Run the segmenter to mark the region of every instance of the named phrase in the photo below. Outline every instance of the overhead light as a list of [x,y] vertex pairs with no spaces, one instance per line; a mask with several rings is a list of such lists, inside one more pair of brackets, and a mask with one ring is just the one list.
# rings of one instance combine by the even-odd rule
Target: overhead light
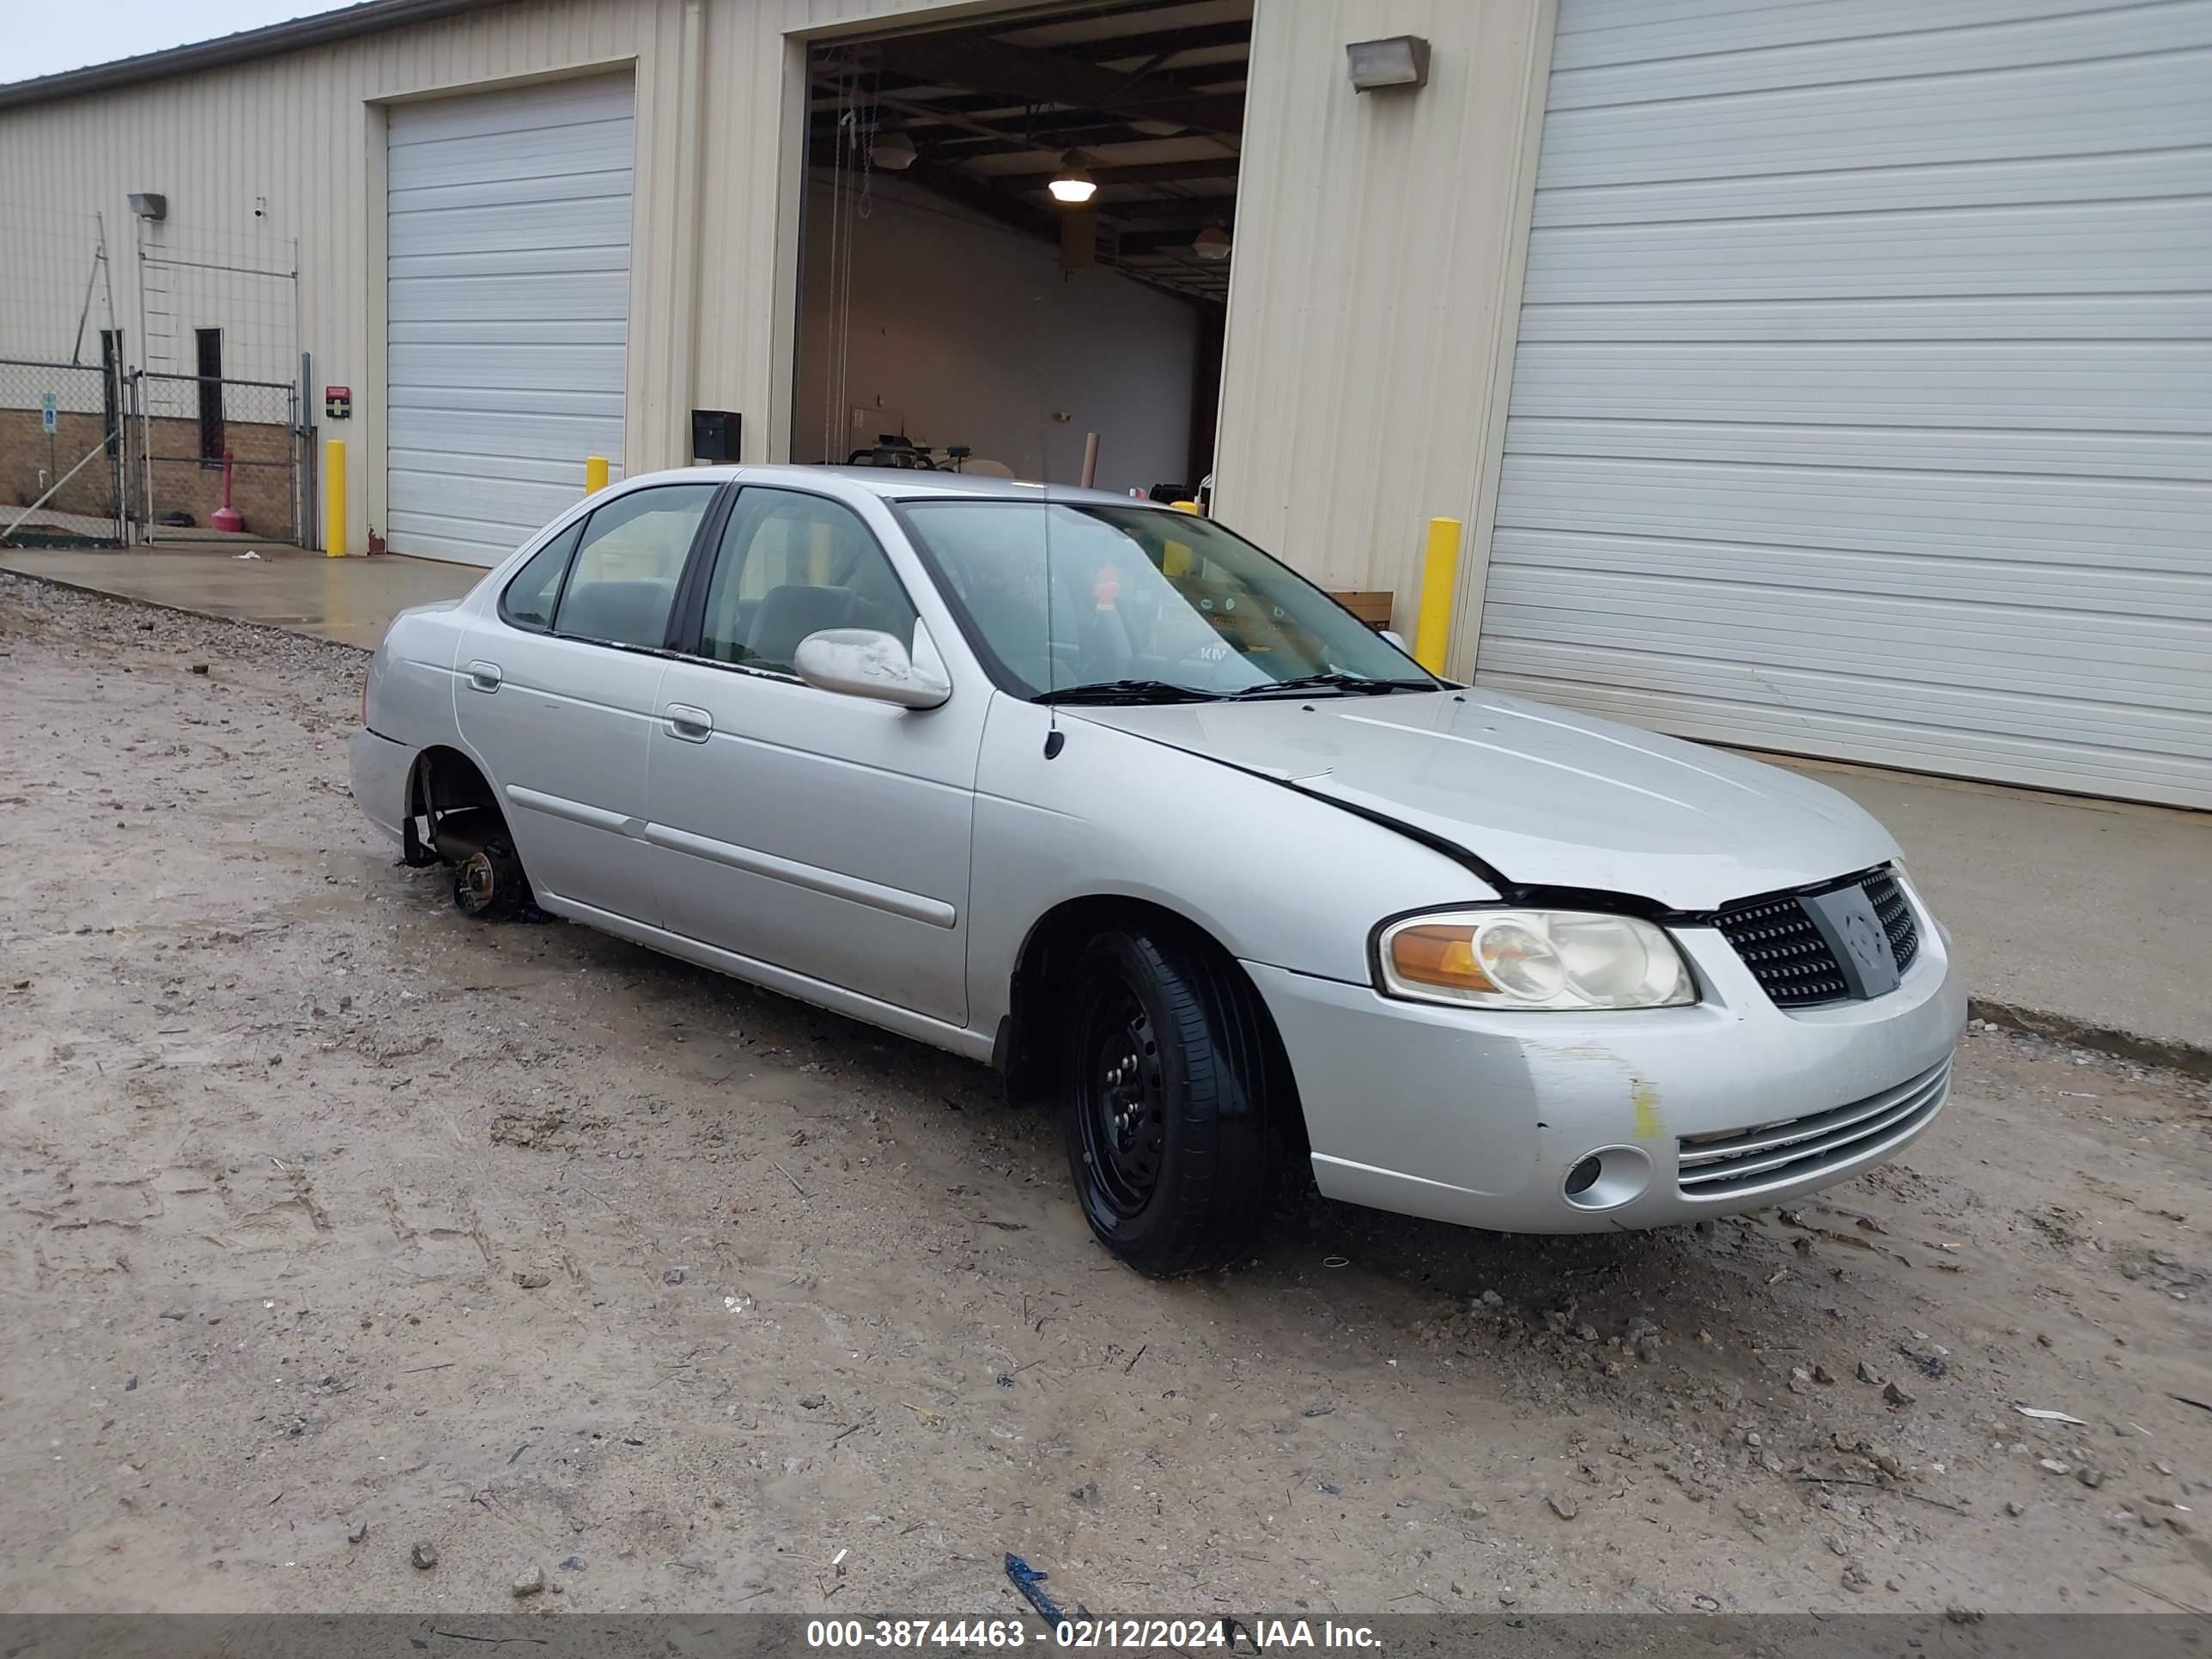
[[1355,89],[1361,92],[1391,88],[1418,88],[1426,83],[1430,62],[1430,41],[1415,34],[1400,36],[1351,43],[1346,46],[1349,76]]
[[1202,262],[1217,263],[1227,260],[1231,256],[1233,244],[1231,234],[1218,222],[1209,223],[1198,232],[1193,241],[1192,249],[1194,257]]
[[1048,182],[1048,191],[1056,200],[1068,204],[1081,204],[1091,201],[1097,191],[1097,184],[1083,165],[1079,152],[1071,149],[1063,155],[1060,168]]
[[1133,119],[1128,124],[1133,131],[1149,137],[1173,137],[1188,130],[1183,124],[1156,118]]
[[902,130],[879,130],[871,143],[869,155],[873,166],[889,172],[902,172],[911,167],[917,158],[917,149],[910,136]]

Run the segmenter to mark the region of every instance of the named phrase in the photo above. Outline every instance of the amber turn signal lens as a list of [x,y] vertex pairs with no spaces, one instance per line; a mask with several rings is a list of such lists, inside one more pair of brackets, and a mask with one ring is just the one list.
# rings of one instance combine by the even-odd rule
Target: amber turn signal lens
[[1486,991],[1497,988],[1475,960],[1472,930],[1461,925],[1419,925],[1399,929],[1389,939],[1391,964],[1400,980],[1462,990]]

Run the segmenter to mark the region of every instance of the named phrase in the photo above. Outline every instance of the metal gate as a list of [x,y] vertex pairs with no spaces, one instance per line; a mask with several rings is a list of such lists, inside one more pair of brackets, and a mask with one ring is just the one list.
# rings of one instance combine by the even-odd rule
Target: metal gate
[[119,544],[125,538],[128,428],[125,383],[110,336],[105,343],[106,364],[65,364],[0,357],[0,544]]
[[272,542],[300,543],[307,520],[298,387],[287,383],[140,371],[131,376],[141,518],[149,542],[239,538]]
[[131,380],[137,460],[135,513],[149,541],[227,539],[226,496],[246,539],[300,543],[313,518],[303,485],[306,444],[298,386],[291,380],[299,367],[297,243],[291,239],[143,217],[135,221],[141,358]]

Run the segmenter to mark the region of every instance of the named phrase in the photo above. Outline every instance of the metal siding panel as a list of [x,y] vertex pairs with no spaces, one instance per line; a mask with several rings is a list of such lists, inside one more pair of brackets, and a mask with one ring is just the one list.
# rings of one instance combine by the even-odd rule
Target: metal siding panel
[[[364,547],[370,527],[386,531],[383,304],[386,113],[407,130],[442,100],[393,103],[491,78],[564,74],[634,58],[639,105],[649,104],[674,67],[661,46],[683,0],[520,0],[472,17],[399,27],[343,42],[0,114],[0,231],[13,213],[86,218],[94,208],[106,212],[117,312],[138,358],[137,274],[125,193],[151,188],[170,194],[173,224],[186,227],[258,226],[299,247],[298,337],[313,358],[316,380],[354,387],[356,418],[321,428],[349,448],[353,546]],[[667,255],[648,231],[665,223],[669,165],[637,168],[631,244],[617,261],[646,277]],[[81,289],[67,300],[65,319],[16,319],[5,299],[22,271],[20,240],[0,236],[0,332],[73,331]],[[742,33],[767,0],[705,0],[724,33]],[[536,154],[511,137],[503,153],[524,161],[519,177],[568,157],[555,131]],[[644,337],[665,349],[665,320],[641,315],[632,320],[632,356]],[[416,160],[401,145],[402,187]],[[514,285],[525,316],[527,310],[526,278]],[[296,368],[288,361],[276,377],[289,380]],[[645,465],[675,459],[648,451]],[[481,155],[501,153],[488,138]]]
[[1936,11],[1893,0],[1757,5],[1737,0],[1562,0],[1480,653],[1484,683],[1698,738],[2204,807],[2212,799],[2212,3],[2094,7],[1963,0]]
[[[1416,592],[1425,520],[1446,514],[1475,524],[1513,301],[1524,158],[1532,141],[1550,14],[1538,0],[1260,0],[1255,11],[1220,410],[1215,510],[1224,520],[1329,587],[1394,590],[1402,621]],[[1344,77],[1344,41],[1403,31],[1429,39],[1431,82],[1413,98],[1354,93]]]
[[[492,563],[581,495],[586,457],[604,455],[618,475],[624,458],[632,165],[636,143],[632,82],[628,76],[574,81],[395,107],[387,129],[387,543],[392,550]],[[513,143],[519,134],[566,157],[566,169],[524,173]],[[521,307],[510,306],[510,283],[518,277],[530,284]],[[489,337],[523,329],[522,340]]]

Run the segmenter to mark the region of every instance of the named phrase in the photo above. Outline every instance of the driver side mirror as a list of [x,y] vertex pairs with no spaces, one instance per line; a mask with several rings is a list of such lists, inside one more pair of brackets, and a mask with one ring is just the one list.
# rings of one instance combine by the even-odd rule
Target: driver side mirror
[[793,665],[801,680],[821,690],[891,703],[910,709],[934,708],[949,700],[953,687],[930,650],[919,665],[895,634],[873,629],[840,629],[818,631],[800,641]]

